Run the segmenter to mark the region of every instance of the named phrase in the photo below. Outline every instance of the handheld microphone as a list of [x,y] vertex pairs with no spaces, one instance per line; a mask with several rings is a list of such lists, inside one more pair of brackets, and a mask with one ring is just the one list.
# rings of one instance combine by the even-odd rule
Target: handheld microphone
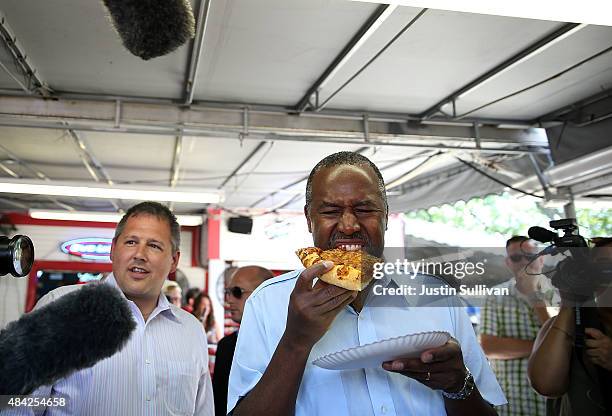
[[553,241],[558,238],[558,235],[555,233],[542,227],[537,226],[529,227],[528,233],[529,237],[534,240],[541,242],[548,242]]
[[103,359],[111,356],[122,349],[127,342],[136,325],[133,319],[129,306],[117,288],[103,283],[96,283],[86,285],[36,310],[24,315],[16,321],[10,323],[4,330],[0,331],[0,395],[26,395],[42,385],[48,385],[77,371],[90,367]]
[[122,41],[123,45],[134,55],[146,60],[164,55],[173,51],[195,35],[195,20],[189,0],[102,0],[108,11],[113,25]]

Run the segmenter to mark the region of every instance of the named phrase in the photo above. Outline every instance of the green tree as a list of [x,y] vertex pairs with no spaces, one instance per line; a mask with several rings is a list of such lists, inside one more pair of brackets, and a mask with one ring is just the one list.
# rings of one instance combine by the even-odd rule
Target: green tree
[[[552,208],[544,206],[539,199],[528,197],[517,197],[505,193],[500,195],[489,195],[482,198],[474,198],[467,201],[459,201],[453,204],[445,204],[406,213],[408,219],[414,218],[430,222],[447,224],[468,230],[477,230],[489,233],[500,233],[504,235],[525,235],[529,227],[535,225],[547,227],[550,220],[564,218],[563,210],[559,208]],[[612,222],[610,218],[612,214],[612,209],[583,209],[577,208],[577,220],[580,227],[580,234],[586,237],[612,236]]]

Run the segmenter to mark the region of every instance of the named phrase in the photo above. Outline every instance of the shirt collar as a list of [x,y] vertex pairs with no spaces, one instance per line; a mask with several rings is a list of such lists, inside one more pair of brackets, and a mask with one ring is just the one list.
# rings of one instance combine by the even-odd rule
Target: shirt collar
[[[157,305],[151,314],[150,319],[161,313],[174,317],[179,323],[177,312],[172,308],[170,303],[164,294],[160,292],[158,299]],[[110,285],[118,289],[122,296],[129,302],[134,303],[127,298],[119,286],[113,273],[111,273],[104,279],[103,283]]]

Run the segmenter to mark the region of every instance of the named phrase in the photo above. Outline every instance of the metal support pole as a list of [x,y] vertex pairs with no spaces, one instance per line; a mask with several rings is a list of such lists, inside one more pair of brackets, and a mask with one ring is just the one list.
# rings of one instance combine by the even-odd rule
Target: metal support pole
[[120,127],[121,115],[121,102],[120,100],[116,100],[115,103],[116,103],[115,112],[115,127],[118,128]]
[[564,212],[566,218],[576,218],[576,211],[573,196],[571,196],[571,200],[566,204],[563,206]]
[[181,156],[182,150],[183,134],[180,130],[175,139],[174,155],[173,160],[169,185],[172,189],[175,187],[178,181],[180,170]]
[[28,56],[18,43],[17,38],[13,33],[8,24],[4,16],[0,16],[0,39],[13,60],[14,66],[19,72],[22,77],[23,81],[18,80],[14,74],[3,65],[2,66],[6,71],[20,86],[23,89],[29,93],[37,93],[43,96],[49,96],[52,91],[46,83],[40,76],[36,68],[29,61]]
[[19,178],[19,175],[13,171],[13,170],[6,166],[2,163],[0,163],[0,169],[7,173],[9,175],[15,178]]
[[367,113],[365,113],[363,117],[364,138],[364,139],[366,143],[369,143],[370,142],[369,133],[369,117]]
[[199,64],[202,53],[207,26],[209,13],[212,0],[201,0],[198,16],[196,31],[196,35],[193,43],[187,75],[187,79],[185,83],[185,105],[191,105],[194,99],[195,87],[199,68]]
[[534,170],[542,188],[544,192],[545,196],[546,199],[550,199],[550,194],[549,190],[548,183],[535,158],[532,154],[528,154],[529,158],[534,168]]

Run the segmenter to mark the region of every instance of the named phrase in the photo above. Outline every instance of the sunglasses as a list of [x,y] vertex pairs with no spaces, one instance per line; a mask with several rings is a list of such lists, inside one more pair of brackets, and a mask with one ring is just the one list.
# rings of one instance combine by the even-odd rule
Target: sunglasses
[[528,254],[512,254],[514,255],[510,255],[509,258],[512,262],[517,263],[524,259],[528,261],[530,261],[536,258],[536,255]]
[[246,293],[252,292],[252,290],[246,290],[237,286],[233,286],[235,287],[230,287],[225,289],[224,291],[224,295],[227,296],[231,295],[237,299],[241,299],[242,295]]

